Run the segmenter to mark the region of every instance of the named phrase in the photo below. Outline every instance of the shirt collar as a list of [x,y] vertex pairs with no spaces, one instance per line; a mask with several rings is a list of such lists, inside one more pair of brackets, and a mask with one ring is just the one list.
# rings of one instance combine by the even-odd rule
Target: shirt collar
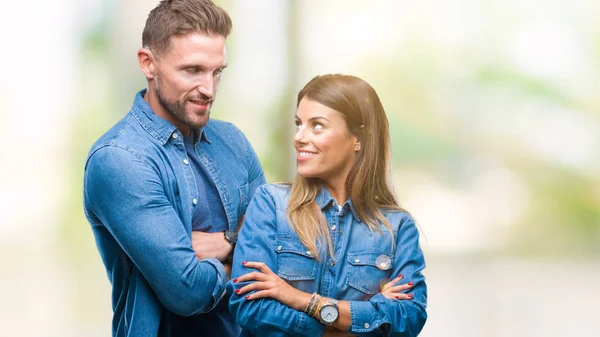
[[[332,206],[337,206],[335,199],[333,198],[325,187],[322,187],[320,192],[317,195],[315,200],[320,209],[323,210],[328,207],[334,205]],[[352,214],[356,221],[361,222],[361,221],[356,212],[351,199],[348,199],[342,206],[342,211],[346,210],[349,208]]]
[[[150,134],[164,145],[165,145],[177,129],[173,124],[155,114],[144,98],[147,89],[143,89],[136,94],[132,109],[132,113],[134,116]],[[211,143],[207,135],[206,128],[198,128],[197,133],[200,135],[199,140],[203,140],[210,144]]]
[[[206,142],[209,144],[211,144],[211,142],[208,137],[206,127],[201,127],[203,128],[199,128],[196,132],[200,135],[198,139]],[[210,123],[210,120],[209,121]]]

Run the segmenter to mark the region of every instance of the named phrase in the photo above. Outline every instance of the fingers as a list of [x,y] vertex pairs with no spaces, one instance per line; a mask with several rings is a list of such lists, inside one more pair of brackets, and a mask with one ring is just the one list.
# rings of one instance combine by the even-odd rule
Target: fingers
[[411,282],[410,282],[406,284],[403,284],[391,287],[386,290],[386,292],[390,292],[395,293],[401,292],[405,290],[411,289],[413,287],[413,283]]
[[269,277],[269,275],[264,274],[260,272],[251,272],[246,274],[245,274],[233,280],[234,284],[235,283],[251,281],[267,281]]
[[271,298],[272,296],[272,290],[270,289],[266,289],[268,290],[261,290],[245,296],[246,300],[253,300],[261,298]]
[[401,273],[399,276],[395,278],[384,284],[381,288],[381,290],[382,292],[388,288],[393,286],[404,277],[403,276]]
[[404,284],[396,285],[395,284],[402,279],[402,275],[399,276],[387,283],[383,285],[381,293],[383,296],[389,299],[406,300],[410,300],[413,298],[413,294],[402,293],[413,288],[413,282],[409,282]]
[[413,294],[399,293],[389,293],[383,294],[382,292],[382,295],[388,299],[393,300],[412,300],[413,298]]
[[253,283],[246,285],[239,289],[235,290],[235,294],[240,296],[246,293],[256,290],[266,290],[274,288],[274,286],[272,282],[253,282]]
[[248,268],[254,268],[259,270],[263,273],[269,275],[275,274],[271,271],[271,270],[265,263],[261,262],[242,262],[243,265]]

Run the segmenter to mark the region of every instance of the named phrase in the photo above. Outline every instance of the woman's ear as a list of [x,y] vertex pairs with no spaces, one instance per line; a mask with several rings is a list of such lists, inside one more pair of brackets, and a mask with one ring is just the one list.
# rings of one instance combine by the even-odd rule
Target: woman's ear
[[137,56],[140,68],[144,74],[147,80],[151,80],[157,75],[156,70],[157,68],[155,58],[151,51],[148,49],[142,48],[138,50]]
[[353,134],[355,135],[355,144],[354,149],[356,152],[360,151],[361,147],[361,143],[360,139],[363,138],[364,138],[364,136],[363,132],[365,131],[364,125],[365,124],[361,125],[357,133]]

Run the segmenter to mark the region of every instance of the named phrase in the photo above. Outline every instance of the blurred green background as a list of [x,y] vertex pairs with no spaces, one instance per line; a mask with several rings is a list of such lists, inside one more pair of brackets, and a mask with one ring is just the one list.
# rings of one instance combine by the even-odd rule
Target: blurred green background
[[[231,121],[245,132],[259,155],[269,182],[288,180],[294,175],[292,141],[295,95],[314,75],[328,73],[354,74],[366,80],[378,91],[391,123],[395,189],[403,206],[415,215],[423,232],[422,244],[428,261],[429,320],[421,336],[597,336],[600,330],[595,312],[600,296],[600,164],[600,3],[596,0],[494,0],[416,1],[217,0],[231,14],[235,28],[228,41],[229,64],[211,117]],[[3,4],[0,14],[1,75],[0,84],[0,170],[0,302],[0,336],[110,336],[110,285],[82,210],[82,179],[85,156],[94,141],[129,110],[134,94],[146,85],[135,59],[145,19],[157,0],[95,0],[82,2],[36,0]]]

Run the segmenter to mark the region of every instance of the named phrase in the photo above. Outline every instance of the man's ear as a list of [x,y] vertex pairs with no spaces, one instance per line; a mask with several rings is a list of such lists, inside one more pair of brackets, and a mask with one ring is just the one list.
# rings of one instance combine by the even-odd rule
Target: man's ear
[[149,49],[142,48],[138,50],[137,56],[140,68],[144,74],[147,80],[151,80],[157,75],[156,72],[157,70],[156,59],[153,54]]

